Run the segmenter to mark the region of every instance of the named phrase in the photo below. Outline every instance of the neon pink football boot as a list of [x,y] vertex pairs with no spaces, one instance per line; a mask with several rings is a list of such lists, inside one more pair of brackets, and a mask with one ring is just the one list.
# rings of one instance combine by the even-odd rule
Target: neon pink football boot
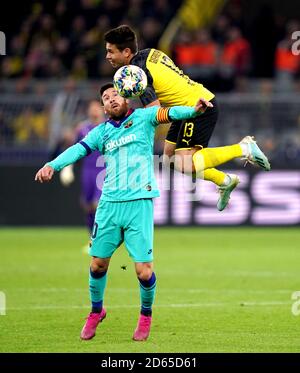
[[145,316],[141,314],[139,318],[137,328],[136,328],[133,336],[133,340],[138,341],[144,341],[148,338],[150,331],[151,326],[152,316]]
[[80,338],[84,340],[88,340],[93,338],[94,337],[96,333],[96,329],[98,325],[106,316],[106,309],[105,311],[104,307],[100,313],[93,313],[91,312],[87,318],[87,320],[81,332]]

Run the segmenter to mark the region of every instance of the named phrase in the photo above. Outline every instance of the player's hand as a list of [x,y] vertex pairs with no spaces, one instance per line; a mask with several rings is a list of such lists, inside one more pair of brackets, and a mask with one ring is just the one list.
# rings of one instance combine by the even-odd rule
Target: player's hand
[[195,111],[198,113],[204,113],[208,107],[213,107],[213,104],[210,102],[202,98],[200,98],[195,106]]
[[46,165],[47,166],[42,167],[36,174],[35,177],[35,181],[39,181],[41,183],[45,182],[49,182],[52,178],[54,173],[54,169],[51,167]]
[[60,172],[60,180],[62,184],[66,187],[67,187],[73,182],[75,178],[73,170],[73,165],[70,165],[66,167]]

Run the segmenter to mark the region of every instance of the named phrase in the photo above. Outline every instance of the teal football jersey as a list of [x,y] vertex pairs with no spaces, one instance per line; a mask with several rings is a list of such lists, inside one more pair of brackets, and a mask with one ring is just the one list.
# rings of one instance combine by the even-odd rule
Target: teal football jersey
[[170,108],[162,108],[156,106],[143,109],[130,110],[122,120],[117,122],[111,119],[99,125],[88,133],[83,140],[67,149],[52,161],[45,165],[52,167],[56,172],[84,157],[93,151],[98,150],[103,154],[106,166],[106,175],[102,191],[101,199],[108,201],[127,201],[145,198],[151,198],[158,197],[159,193],[154,174],[154,165],[153,148],[155,131],[155,127],[160,123],[165,123],[171,120],[179,121],[184,119],[193,118],[201,114],[201,112],[196,112],[194,107],[177,106]]
[[127,114],[121,121],[117,122],[111,119],[99,125],[88,133],[88,134],[80,143],[85,147],[88,152],[99,150],[104,157],[106,168],[106,175],[102,191],[101,199],[108,201],[126,201],[144,198],[151,198],[160,196],[154,174],[153,150],[155,130],[158,123],[156,117],[158,107],[149,107],[151,108],[130,110]]

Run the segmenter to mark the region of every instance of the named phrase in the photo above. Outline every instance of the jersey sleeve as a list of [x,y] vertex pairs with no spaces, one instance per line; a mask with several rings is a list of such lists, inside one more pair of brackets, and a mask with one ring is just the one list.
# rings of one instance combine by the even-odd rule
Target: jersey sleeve
[[88,155],[89,154],[98,149],[98,150],[102,151],[103,143],[102,136],[103,138],[103,132],[99,126],[101,126],[101,124],[95,128],[88,133],[79,143],[80,144],[86,149]]
[[98,149],[101,151],[103,142],[102,139],[103,134],[102,133],[102,128],[97,127],[92,130],[79,142],[75,144],[67,149],[56,158],[52,161],[46,164],[52,167],[55,171],[59,171],[65,167],[69,165],[74,163],[85,156],[89,155],[92,152]]
[[140,109],[142,114],[145,119],[146,122],[151,124],[152,126],[156,126],[160,124],[157,119],[157,115],[158,111],[160,108],[159,106],[151,106],[151,107]]
[[175,106],[170,108],[157,106],[153,106],[148,108],[142,109],[144,114],[146,118],[152,125],[156,126],[160,124],[167,123],[174,121],[178,121],[188,119],[194,118],[202,113],[195,112],[194,107],[182,106]]
[[164,108],[164,109],[169,111],[165,114],[169,117],[169,119],[177,121],[177,120],[181,120],[190,119],[194,118],[202,114],[202,112],[196,112],[194,107],[186,106],[174,106],[170,108]]
[[87,152],[85,148],[79,143],[77,143],[67,149],[52,161],[45,164],[51,167],[56,171],[59,171],[65,167],[76,162],[77,161],[87,155]]

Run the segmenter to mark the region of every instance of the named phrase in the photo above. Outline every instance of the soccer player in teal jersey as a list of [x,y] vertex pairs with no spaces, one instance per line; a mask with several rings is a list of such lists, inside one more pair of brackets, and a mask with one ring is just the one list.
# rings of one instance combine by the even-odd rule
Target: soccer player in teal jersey
[[81,338],[87,340],[94,337],[98,325],[106,316],[106,311],[103,305],[103,301],[107,278],[107,271],[111,257],[116,249],[124,242],[127,250],[134,262],[136,272],[140,285],[141,313],[133,337],[137,341],[146,340],[150,332],[152,317],[152,309],[156,287],[156,278],[153,269],[153,198],[160,196],[154,176],[153,157],[153,150],[155,127],[161,123],[167,123],[172,120],[182,120],[196,117],[213,104],[201,98],[194,107],[177,106],[170,108],[163,108],[156,106],[144,109],[129,110],[128,102],[117,93],[112,84],[107,84],[101,88],[100,92],[105,111],[109,119],[89,132],[83,140],[69,148],[38,171],[34,179],[42,183],[51,180],[55,171],[58,171],[96,150],[100,151],[104,157],[106,165],[106,176],[96,214],[90,251],[91,259],[89,278],[89,286],[92,309],[81,332]]

